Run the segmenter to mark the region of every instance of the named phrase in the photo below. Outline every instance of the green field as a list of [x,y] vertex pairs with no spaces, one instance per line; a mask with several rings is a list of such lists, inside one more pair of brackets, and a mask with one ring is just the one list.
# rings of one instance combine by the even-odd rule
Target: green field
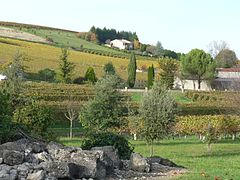
[[[240,164],[239,165],[240,158],[240,154],[239,150],[240,146],[240,140],[234,140],[236,141],[228,140],[224,140],[217,143],[213,145],[211,154],[208,155],[206,145],[201,142],[195,137],[188,137],[187,139],[181,138],[173,140],[164,140],[157,143],[154,146],[155,155],[170,159],[174,162],[187,168],[188,173],[176,179],[183,180],[204,180],[208,179],[211,180],[216,179],[223,180],[227,179],[238,180],[240,177],[240,170],[239,172]],[[149,149],[144,141],[131,141],[135,148],[135,152],[138,152],[145,156],[149,156]],[[79,146],[81,145],[81,139],[77,138],[70,140],[67,138],[61,138],[60,142],[66,145]]]

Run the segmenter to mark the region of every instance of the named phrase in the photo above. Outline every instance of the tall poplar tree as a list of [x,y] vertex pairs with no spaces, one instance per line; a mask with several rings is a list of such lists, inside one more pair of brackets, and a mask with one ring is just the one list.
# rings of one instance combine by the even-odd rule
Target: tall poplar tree
[[136,71],[137,67],[135,54],[133,52],[130,57],[130,60],[128,66],[128,76],[127,83],[130,88],[133,88],[135,84],[136,76]]

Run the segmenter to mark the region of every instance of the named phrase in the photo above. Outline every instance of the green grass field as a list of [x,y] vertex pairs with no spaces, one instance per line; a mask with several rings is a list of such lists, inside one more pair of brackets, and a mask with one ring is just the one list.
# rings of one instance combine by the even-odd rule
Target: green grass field
[[[239,172],[240,164],[239,165],[240,157],[240,140],[223,140],[212,146],[212,153],[208,155],[207,151],[206,144],[204,144],[194,137],[188,137],[187,139],[181,138],[173,140],[164,140],[159,142],[154,145],[154,154],[171,160],[179,165],[181,165],[187,168],[188,172],[182,176],[177,178],[179,180],[204,180],[208,179],[211,180],[215,179],[222,180],[238,180],[240,177],[240,170]],[[144,141],[131,141],[135,148],[135,152],[138,152],[145,156],[149,156],[149,148]],[[81,146],[81,138],[73,138],[71,141],[67,138],[60,138],[60,142],[66,145],[71,146]]]

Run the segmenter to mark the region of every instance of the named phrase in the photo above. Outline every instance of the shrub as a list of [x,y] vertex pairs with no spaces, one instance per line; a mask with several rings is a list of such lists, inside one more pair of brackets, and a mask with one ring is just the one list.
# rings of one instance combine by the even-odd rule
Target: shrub
[[131,154],[132,153],[134,149],[132,145],[129,143],[127,139],[122,136],[111,133],[99,133],[97,134],[93,134],[89,135],[86,139],[85,138],[82,144],[82,149],[89,150],[93,147],[106,146],[113,146],[118,150],[118,154],[121,159],[129,159]]
[[55,80],[56,72],[55,71],[48,68],[41,70],[38,72],[39,80],[48,81],[49,82],[53,82]]
[[85,80],[85,78],[83,77],[78,77],[74,79],[73,82],[75,84],[83,84]]

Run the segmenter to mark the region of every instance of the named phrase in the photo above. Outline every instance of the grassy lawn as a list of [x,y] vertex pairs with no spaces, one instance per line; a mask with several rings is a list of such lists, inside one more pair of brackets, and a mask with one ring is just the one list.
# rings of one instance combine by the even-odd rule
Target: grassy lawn
[[[186,179],[193,180],[191,179],[198,180],[213,179],[219,177],[218,179],[234,179],[232,180],[239,179],[240,175],[240,162],[240,141],[238,140],[234,141],[230,140],[224,140],[212,146],[212,153],[210,154],[207,153],[206,145],[199,141],[194,137],[190,137],[186,139],[182,138],[173,140],[164,140],[160,142],[155,144],[154,149],[155,155],[170,159],[176,163],[185,167],[190,171],[186,174],[176,179],[184,180]],[[138,152],[145,156],[149,156],[149,149],[144,141],[131,141],[135,148],[135,152]],[[60,142],[66,145],[80,146],[81,142],[81,139],[77,138],[70,140],[67,138],[60,138]]]

